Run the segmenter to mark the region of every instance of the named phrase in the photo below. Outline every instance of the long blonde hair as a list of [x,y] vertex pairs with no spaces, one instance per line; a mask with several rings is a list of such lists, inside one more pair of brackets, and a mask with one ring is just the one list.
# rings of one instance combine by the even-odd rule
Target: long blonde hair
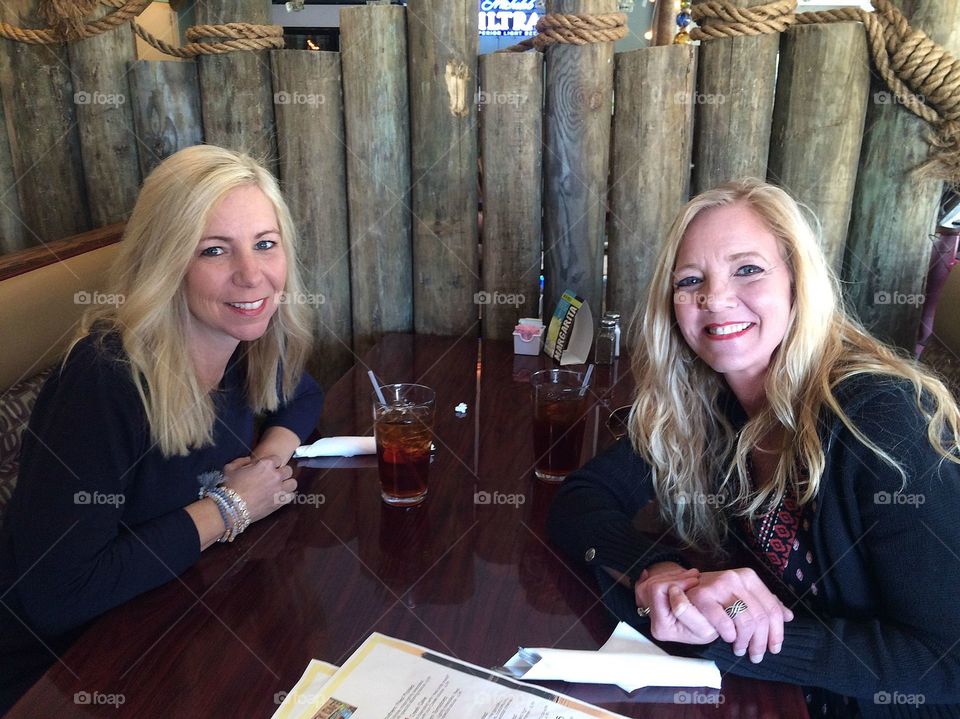
[[[145,181],[125,231],[110,277],[111,291],[123,303],[95,308],[86,314],[74,343],[91,332],[112,331],[119,333],[130,365],[131,377],[143,403],[153,441],[158,444],[164,456],[182,455],[212,443],[215,411],[212,395],[200,383],[188,350],[186,329],[189,313],[182,284],[214,207],[233,189],[246,185],[256,185],[275,207],[287,268],[284,290],[292,297],[303,294],[296,258],[297,237],[292,218],[274,177],[251,157],[215,146],[199,145],[180,150],[154,169]],[[312,342],[307,306],[302,304],[280,303],[262,338],[240,344],[246,357],[246,392],[253,412],[274,411],[296,388]]]
[[[817,423],[823,407],[835,413],[859,440],[907,478],[895,459],[870,442],[845,414],[833,392],[839,383],[860,374],[878,374],[909,381],[928,426],[928,439],[942,458],[959,463],[960,413],[948,389],[937,378],[870,335],[843,307],[838,281],[821,250],[817,237],[797,203],[784,190],[758,180],[746,179],[728,183],[693,198],[679,212],[659,253],[645,309],[639,309],[633,324],[642,328],[633,364],[637,390],[629,424],[631,443],[650,465],[662,518],[691,546],[718,547],[726,535],[731,516],[745,516],[753,520],[778,504],[786,494],[804,505],[816,497],[826,462]],[[719,405],[726,382],[691,351],[678,329],[674,312],[673,270],[681,242],[694,218],[702,211],[739,202],[749,204],[776,238],[792,277],[793,301],[784,338],[772,357],[765,381],[767,406],[736,433]],[[748,456],[769,434],[781,432],[778,462],[773,476],[762,486],[751,486],[747,472]]]

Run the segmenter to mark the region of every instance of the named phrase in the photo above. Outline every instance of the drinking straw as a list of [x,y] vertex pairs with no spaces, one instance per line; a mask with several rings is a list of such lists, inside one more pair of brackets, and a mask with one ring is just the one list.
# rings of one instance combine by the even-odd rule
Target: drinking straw
[[586,389],[587,386],[592,375],[594,369],[594,365],[590,364],[586,372],[581,385],[581,390]]
[[380,388],[380,384],[372,370],[368,370],[368,376],[372,384],[377,397],[381,404],[386,405],[388,404]]

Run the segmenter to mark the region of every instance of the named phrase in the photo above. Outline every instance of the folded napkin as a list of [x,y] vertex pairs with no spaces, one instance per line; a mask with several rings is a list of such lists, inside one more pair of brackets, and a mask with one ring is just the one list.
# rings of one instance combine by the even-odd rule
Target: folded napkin
[[671,656],[626,623],[620,622],[606,643],[597,651],[566,650],[547,648],[522,649],[503,665],[513,676],[527,680],[558,680],[583,683],[616,684],[629,693],[639,688],[650,686],[721,688],[721,674],[713,661]]
[[375,437],[369,436],[340,436],[320,439],[312,444],[298,447],[293,456],[298,458],[317,457],[329,457],[333,456],[350,457],[357,455],[376,453]]

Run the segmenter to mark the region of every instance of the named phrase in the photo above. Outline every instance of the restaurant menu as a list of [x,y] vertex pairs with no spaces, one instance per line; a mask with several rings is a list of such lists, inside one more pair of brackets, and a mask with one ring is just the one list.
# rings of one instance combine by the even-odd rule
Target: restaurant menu
[[340,668],[312,660],[301,680],[285,697],[273,719],[584,719],[588,718],[613,719],[621,716],[540,687],[516,681],[499,674],[404,641],[374,632]]

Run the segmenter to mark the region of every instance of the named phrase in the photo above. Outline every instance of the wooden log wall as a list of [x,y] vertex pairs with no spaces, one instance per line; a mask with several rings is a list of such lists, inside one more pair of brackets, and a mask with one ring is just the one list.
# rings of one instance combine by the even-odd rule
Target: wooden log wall
[[[931,248],[930,235],[934,232],[943,183],[919,178],[913,170],[928,158],[930,126],[903,107],[900,100],[875,79],[872,84],[844,264],[844,277],[850,302],[866,326],[879,336],[909,351],[914,351],[918,333]],[[955,57],[960,56],[960,4],[950,0],[906,0],[900,5],[911,25],[925,32]]]
[[410,102],[413,261],[414,275],[414,327],[421,334],[460,335],[475,330],[479,310],[474,298],[479,286],[478,247],[478,134],[475,96],[477,89],[478,8],[476,0],[408,0],[407,13]]
[[504,53],[486,55],[480,58],[480,114],[483,200],[482,247],[482,325],[484,338],[509,340],[519,317],[539,317],[541,255],[541,200],[543,61],[540,53]]
[[[56,45],[30,45],[3,40],[0,44],[0,89],[8,131],[13,174],[3,185],[4,192],[9,195],[14,185],[19,196],[21,235],[5,244],[26,247],[76,234],[90,229],[90,220],[81,160],[79,135],[76,124],[75,92],[65,47]],[[4,0],[0,5],[0,20],[22,27],[39,27],[44,24],[36,13],[36,0]]]
[[[552,45],[546,50],[545,150],[543,188],[544,219],[543,234],[545,278],[544,314],[550,316],[564,290],[570,289],[588,301],[594,317],[599,318],[603,304],[603,266],[613,87],[613,43],[583,45]],[[547,5],[548,12],[601,14],[617,11],[616,0],[556,0]]]
[[[694,194],[713,187],[729,179],[748,176],[762,178],[766,176],[780,36],[773,34],[716,39],[703,42],[700,48],[696,94],[696,112],[692,187]],[[763,4],[767,0],[738,0],[735,4],[745,8]]]
[[[129,72],[130,65],[135,59],[135,42],[131,26],[127,24],[95,37],[69,43],[67,47],[73,82],[87,199],[92,227],[98,227],[126,220],[133,208],[139,190],[140,174],[137,143],[134,129]],[[100,17],[112,10],[100,5],[91,17]]]
[[[768,172],[768,179],[783,187],[812,210],[820,222],[823,247],[835,269],[839,274],[850,217],[870,82],[869,59],[865,32],[862,23],[840,23],[825,25],[801,25],[790,28],[782,37]],[[833,68],[830,73],[821,72],[821,68]]]
[[138,142],[141,174],[144,178],[167,157],[184,148],[203,142],[197,65],[193,62],[162,61],[158,62],[138,61],[131,67],[130,78],[135,131]]
[[[326,382],[386,332],[405,331],[453,335],[476,332],[480,310],[484,337],[507,337],[519,315],[534,315],[541,244],[546,280],[543,314],[549,316],[561,292],[569,287],[588,299],[598,316],[605,304],[626,317],[643,302],[653,259],[676,209],[690,194],[736,176],[767,176],[811,206],[822,222],[827,252],[842,269],[853,304],[876,333],[910,348],[915,336],[940,183],[916,180],[909,171],[928,157],[928,125],[910,115],[882,85],[866,88],[868,59],[861,25],[795,26],[783,35],[706,41],[699,47],[653,47],[613,58],[613,44],[553,47],[542,54],[477,56],[477,11],[473,0],[410,0],[409,6],[356,7],[343,11],[341,55],[286,51],[269,53],[237,53],[185,62],[132,62],[129,28],[65,47],[0,42],[0,173],[9,180],[0,190],[0,247],[7,250],[65,237],[125,216],[141,178],[175,150],[203,141],[245,150],[277,169],[303,235],[308,291],[326,298],[317,305],[317,334],[324,365],[315,367]],[[902,0],[907,17],[955,54],[960,46],[960,6],[945,0]],[[268,21],[269,0],[220,0],[199,5],[196,22]],[[20,26],[40,26],[33,0],[5,0],[0,17]],[[616,0],[554,0],[550,11],[600,13],[616,10]],[[478,141],[483,150],[483,262],[478,247]],[[529,95],[527,102],[477,102],[478,68],[489,98]],[[486,304],[480,291],[524,297],[519,306]],[[75,92],[125,97],[122,103],[79,102]],[[607,295],[602,284],[604,241],[609,241]]]
[[[198,60],[204,136],[205,142],[244,152],[256,158],[275,171],[277,151],[276,147],[274,105],[271,90],[270,62],[268,52],[262,51],[200,56]],[[269,24],[271,0],[219,0],[196,3],[196,21],[198,25],[237,22]]]
[[607,307],[622,314],[625,341],[630,341],[630,318],[644,307],[656,257],[676,213],[689,198],[689,187],[697,49],[691,45],[671,45],[617,54],[615,68],[615,104],[610,181],[610,229],[608,253]]
[[384,333],[413,331],[413,270],[410,201],[410,145],[406,26],[405,10],[399,6],[364,6],[341,9],[341,49],[347,152],[347,192],[350,222],[350,258],[354,349],[357,354],[364,354]]
[[302,50],[271,51],[278,136],[280,176],[284,193],[299,233],[299,258],[304,269],[304,296],[288,295],[288,301],[305,303],[311,308],[314,321],[314,360],[308,367],[323,387],[330,387],[353,363],[350,291],[349,240],[347,213],[345,149],[339,53]]

